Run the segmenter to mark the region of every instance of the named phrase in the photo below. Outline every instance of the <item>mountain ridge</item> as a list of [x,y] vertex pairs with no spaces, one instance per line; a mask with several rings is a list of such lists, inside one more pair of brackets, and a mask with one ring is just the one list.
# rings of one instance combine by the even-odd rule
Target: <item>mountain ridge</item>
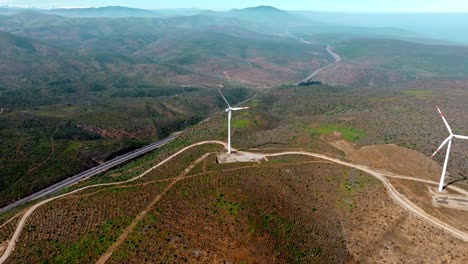
[[69,17],[80,17],[84,18],[95,17],[103,17],[116,18],[133,17],[144,18],[159,17],[162,15],[157,12],[144,9],[133,8],[121,6],[108,6],[104,7],[78,8],[66,8],[52,9],[46,13],[52,14],[61,15]]

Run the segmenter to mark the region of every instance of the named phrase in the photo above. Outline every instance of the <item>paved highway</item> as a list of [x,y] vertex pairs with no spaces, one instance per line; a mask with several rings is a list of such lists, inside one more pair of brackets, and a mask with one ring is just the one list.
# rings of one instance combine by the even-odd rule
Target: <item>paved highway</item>
[[[383,183],[391,197],[404,208],[425,220],[445,230],[464,241],[468,241],[468,234],[463,231],[459,230],[431,215],[427,213],[417,205],[412,202],[405,196],[397,191],[386,177],[395,177],[425,182],[438,185],[438,182],[428,181],[421,179],[402,175],[398,175],[391,173],[370,168],[366,166],[347,162],[331,157],[322,154],[303,151],[286,151],[277,153],[252,153],[242,152],[243,155],[254,154],[258,156],[271,157],[275,157],[287,155],[304,155],[317,158],[360,170],[365,172],[377,178]],[[226,143],[219,141],[203,141],[198,143],[193,144],[182,149],[141,174],[127,181],[92,185],[88,186],[57,196],[48,199],[35,204],[24,212],[3,254],[0,258],[0,264],[5,262],[14,250],[26,222],[37,208],[52,201],[93,187],[102,186],[120,185],[132,182],[139,179],[158,167],[162,165],[188,150],[194,147],[209,144],[220,144],[226,148]],[[146,208],[144,211],[140,212],[132,222],[125,230],[117,240],[98,261],[104,263],[111,256],[113,252],[125,239],[135,226],[147,212]],[[186,168],[178,177],[166,179],[172,182],[166,189],[153,200],[147,208],[151,208],[176,182],[184,178],[188,171],[196,166],[196,165],[211,153],[206,153]],[[451,186],[446,187],[458,191],[459,188]],[[467,193],[463,189],[462,194]]]
[[[33,194],[29,196],[19,200],[0,209],[0,214],[26,203],[46,196],[52,194],[72,185],[78,182],[89,178],[100,173],[119,165],[127,161],[144,154],[154,150],[162,146],[175,139],[181,133],[179,132],[163,140],[156,142],[144,147],[125,154],[123,156],[119,156],[107,162],[59,182]],[[243,104],[255,98],[257,95],[256,93],[255,95],[235,105],[237,106]],[[211,119],[210,117],[201,122],[205,122]],[[218,113],[223,113],[226,111],[222,111]]]
[[134,158],[154,150],[162,146],[175,139],[179,134],[175,134],[165,139],[157,142],[156,142],[144,147],[130,152],[99,165],[88,170],[80,173],[48,187],[29,196],[19,200],[11,204],[0,209],[0,213],[2,213],[26,203],[46,196],[52,194],[72,185],[96,175],[121,164]]
[[334,58],[335,62],[318,69],[300,81],[295,84],[296,86],[299,85],[303,83],[307,83],[322,71],[328,68],[336,63],[340,62],[342,60],[340,56],[334,52],[333,53],[332,47],[328,45],[326,48],[327,52]]

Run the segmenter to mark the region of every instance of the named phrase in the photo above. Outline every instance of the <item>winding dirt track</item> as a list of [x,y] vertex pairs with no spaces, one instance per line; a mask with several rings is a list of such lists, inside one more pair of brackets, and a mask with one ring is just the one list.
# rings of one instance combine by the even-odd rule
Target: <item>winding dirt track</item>
[[14,249],[26,222],[36,209],[47,203],[60,198],[94,187],[107,186],[119,185],[135,181],[143,177],[155,169],[166,163],[175,157],[179,155],[189,149],[197,146],[209,144],[218,144],[224,146],[226,149],[226,143],[219,141],[204,141],[197,143],[193,144],[182,149],[146,171],[139,175],[134,178],[130,179],[126,181],[111,183],[91,185],[57,196],[47,199],[38,203],[27,209],[21,218],[13,235],[11,239],[9,240],[8,245],[3,254],[0,258],[0,264],[5,262],[8,257],[10,256]]
[[212,153],[206,153],[190,165],[176,178],[166,187],[162,193],[157,196],[151,202],[144,210],[140,212],[137,216],[131,223],[122,233],[119,237],[107,250],[99,259],[96,263],[101,264],[106,263],[108,259],[112,256],[113,252],[125,241],[128,236],[134,229],[137,225],[148,213],[154,206],[178,181],[182,180],[185,175],[192,169],[201,162]]
[[[386,173],[375,170],[370,168],[366,166],[345,162],[341,160],[329,157],[321,154],[305,152],[300,151],[298,152],[284,152],[269,154],[264,155],[268,157],[287,155],[303,155],[320,158],[326,160],[345,166],[357,169],[367,173],[375,177],[382,182],[393,200],[394,200],[398,203],[404,208],[425,220],[443,229],[451,234],[456,237],[468,243],[468,234],[460,230],[455,228],[440,220],[430,215],[413,203],[406,197],[399,193],[388,180],[386,177]],[[412,177],[402,176],[400,177],[407,179]],[[434,183],[432,182],[427,180],[427,183]],[[453,189],[450,185],[447,187]],[[391,174],[392,177],[397,175]]]
[[[403,207],[417,216],[441,228],[456,237],[464,241],[468,242],[468,234],[451,226],[444,222],[428,214],[396,190],[386,177],[400,178],[410,180],[414,180],[432,184],[438,184],[438,183],[402,175],[397,175],[392,173],[380,171],[361,165],[347,162],[321,154],[302,151],[286,151],[275,153],[255,153],[267,157],[274,157],[288,155],[302,155],[319,158],[330,162],[360,170],[375,177],[383,183],[391,198]],[[129,180],[120,182],[94,185],[84,187],[40,202],[27,209],[21,218],[13,235],[9,241],[6,249],[0,259],[0,263],[4,263],[13,251],[26,222],[36,209],[45,204],[52,201],[81,191],[87,189],[100,186],[108,186],[119,185],[131,182],[141,178],[156,168],[164,164],[189,149],[198,146],[212,144],[217,144],[226,147],[226,143],[219,141],[203,141],[184,148],[164,160],[136,177]],[[111,256],[113,251],[124,241],[127,236],[146,213],[149,210],[143,210],[125,230],[117,240],[98,261],[98,263],[105,263]],[[205,158],[212,153],[207,153],[194,162],[181,173],[178,177],[174,178],[172,183],[148,205],[147,209],[155,205],[170,188],[177,182],[183,179],[191,169]],[[446,187],[465,194],[468,192],[456,187],[449,186]]]

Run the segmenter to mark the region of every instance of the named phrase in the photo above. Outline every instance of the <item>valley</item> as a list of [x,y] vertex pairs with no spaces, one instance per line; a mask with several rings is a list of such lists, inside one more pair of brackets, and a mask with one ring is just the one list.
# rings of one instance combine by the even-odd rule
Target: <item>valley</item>
[[[454,139],[443,192],[437,192],[445,151],[431,159],[431,154],[449,134],[435,106],[441,108],[454,134],[468,135],[468,70],[466,45],[435,39],[400,28],[380,28],[328,23],[329,15],[283,11],[267,5],[227,11],[190,10],[148,10],[120,7],[53,9],[0,9],[0,208],[0,263],[422,263],[467,263],[468,179],[468,146],[462,138]],[[231,106],[249,107],[233,113],[230,123],[233,153],[228,155],[226,103],[217,90],[222,92]]]
[[323,67],[316,70],[309,75],[305,78],[295,84],[295,85],[299,85],[308,83],[310,81],[317,75],[322,71],[325,70],[330,67],[335,63],[337,63],[341,61],[341,57],[337,54],[332,51],[332,47],[331,46],[327,46],[326,49],[329,54],[334,58],[335,62]]

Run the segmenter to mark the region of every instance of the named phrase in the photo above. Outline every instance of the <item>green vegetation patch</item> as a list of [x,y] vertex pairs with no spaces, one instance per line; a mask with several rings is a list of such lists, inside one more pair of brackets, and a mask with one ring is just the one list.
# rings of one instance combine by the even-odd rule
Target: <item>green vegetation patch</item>
[[335,132],[339,132],[345,140],[353,142],[357,142],[361,139],[365,137],[364,133],[354,128],[349,127],[345,127],[337,124],[329,124],[324,126],[310,129],[311,131],[312,136],[329,135],[333,134]]
[[313,247],[306,252],[302,251],[295,245],[291,243],[287,245],[287,248],[290,254],[290,260],[294,263],[303,263],[308,260],[308,257],[314,257],[319,256],[322,252],[322,248],[318,247]]
[[428,98],[432,96],[432,91],[426,90],[421,90],[412,89],[408,90],[404,90],[401,92],[405,95],[415,97],[420,99],[424,99]]
[[[63,248],[63,250],[60,254],[56,256],[53,262],[58,263],[78,263],[93,262],[94,259],[104,253],[107,248],[114,243],[123,229],[129,222],[129,218],[123,217],[119,217],[108,221],[97,227],[95,231],[91,231],[82,237],[73,245],[67,248]],[[60,248],[60,245],[56,244],[56,247]]]
[[232,120],[232,123],[233,127],[238,128],[243,128],[247,127],[250,123],[250,120],[246,119],[234,119],[236,120]]
[[274,235],[275,236],[285,235],[290,234],[297,229],[298,229],[298,227],[293,220],[286,218],[276,214],[275,213],[271,214],[264,213],[263,215],[262,213],[262,218],[261,227],[265,230],[269,231],[269,233]]
[[322,252],[321,247],[317,246],[312,247],[308,249],[301,247],[297,240],[298,236],[297,237],[298,232],[304,232],[304,226],[299,225],[292,219],[279,215],[275,213],[262,213],[261,216],[260,229],[267,232],[276,239],[280,241],[289,241],[281,246],[288,252],[288,258],[291,263],[310,263],[311,260],[319,256]]
[[223,194],[219,194],[213,205],[213,209],[212,210],[213,214],[217,214],[221,208],[227,212],[227,213],[233,216],[237,216],[240,211],[245,210],[242,206],[235,202],[230,202],[226,200]]
[[261,100],[257,99],[252,99],[254,100],[250,100],[249,105],[252,109],[254,108],[258,108],[261,104]]
[[355,169],[347,169],[345,172],[346,176],[345,180],[340,185],[338,190],[343,195],[339,199],[339,204],[347,210],[352,211],[356,207],[354,199],[354,192],[358,191],[368,187],[374,184],[378,183],[378,180],[363,174]]

